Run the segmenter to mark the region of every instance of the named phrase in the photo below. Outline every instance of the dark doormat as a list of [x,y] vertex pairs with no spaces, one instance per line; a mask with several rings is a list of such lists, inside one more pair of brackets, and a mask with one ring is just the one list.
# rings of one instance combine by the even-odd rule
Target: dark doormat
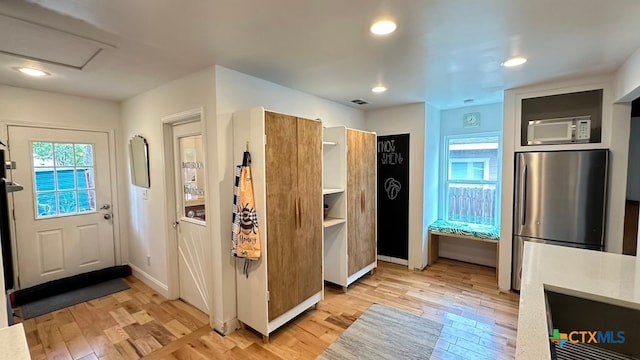
[[51,281],[23,289],[18,290],[10,294],[11,307],[15,308],[27,303],[33,302],[41,299],[68,292],[74,290],[86,287],[109,280],[125,277],[131,275],[131,268],[127,265],[119,265],[76,275]]
[[22,305],[22,318],[25,320],[55,311],[64,308],[94,299],[129,289],[129,285],[123,279],[119,278],[104,282],[71,291],[35,301]]

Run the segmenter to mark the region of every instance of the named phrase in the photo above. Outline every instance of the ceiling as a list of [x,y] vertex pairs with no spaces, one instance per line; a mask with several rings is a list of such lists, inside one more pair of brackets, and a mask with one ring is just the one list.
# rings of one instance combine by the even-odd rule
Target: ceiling
[[[1,0],[0,6],[0,52],[0,83],[16,86],[119,101],[211,65],[216,64],[358,108],[369,109],[414,102],[426,101],[441,108],[462,107],[464,99],[474,99],[474,104],[500,102],[504,89],[575,76],[609,73],[616,70],[640,45],[637,22],[640,6],[639,0],[348,0],[181,0],[29,0]],[[398,22],[397,32],[378,38],[369,32],[370,23],[382,17],[391,17]],[[44,78],[27,78],[12,68],[25,65],[41,68],[52,75]],[[503,68],[499,63],[514,55],[526,56],[530,61],[518,68]],[[381,83],[389,89],[386,93],[374,94],[369,89]],[[365,99],[371,104],[362,106],[350,103],[351,99]]]

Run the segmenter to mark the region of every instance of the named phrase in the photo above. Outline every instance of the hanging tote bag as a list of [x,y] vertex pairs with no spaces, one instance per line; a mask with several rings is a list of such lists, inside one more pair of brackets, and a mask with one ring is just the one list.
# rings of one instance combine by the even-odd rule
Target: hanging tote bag
[[[250,165],[250,153],[246,151],[243,157],[243,164],[236,167],[235,175],[233,220],[232,243],[232,252],[234,256],[251,260],[258,260],[261,256],[261,239],[258,224],[258,219],[256,211]],[[248,263],[245,263],[245,274],[248,269]]]

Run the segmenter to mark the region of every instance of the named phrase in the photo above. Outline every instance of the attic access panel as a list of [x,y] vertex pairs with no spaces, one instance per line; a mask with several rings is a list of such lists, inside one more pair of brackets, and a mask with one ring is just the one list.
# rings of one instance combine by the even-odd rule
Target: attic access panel
[[111,45],[42,25],[0,14],[0,53],[21,58],[64,66],[77,69],[82,69],[105,48],[114,48]]

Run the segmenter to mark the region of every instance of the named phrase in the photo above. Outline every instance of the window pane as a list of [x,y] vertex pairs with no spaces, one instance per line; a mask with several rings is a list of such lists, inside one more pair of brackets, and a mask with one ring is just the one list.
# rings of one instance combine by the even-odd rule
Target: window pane
[[[498,176],[499,158],[500,154],[499,149],[499,138],[496,136],[487,136],[485,137],[461,138],[448,139],[448,153],[449,163],[451,167],[449,180],[461,180],[465,179],[472,180],[482,180],[497,181]],[[454,171],[452,164],[459,163],[459,162],[467,164],[467,168],[462,170],[462,164]]]
[[55,166],[74,166],[74,149],[73,144],[68,144],[56,143],[54,144],[55,158]]
[[32,144],[33,160],[34,167],[39,166],[53,166],[53,144],[44,142],[35,142]]
[[78,212],[77,205],[77,198],[75,190],[70,192],[62,192],[58,193],[59,205],[59,212],[61,215],[66,214],[72,214]]
[[204,158],[201,135],[179,138],[179,144],[182,176],[183,198],[184,216],[205,221],[206,216],[205,209],[205,195]]
[[470,223],[497,226],[496,210],[497,208],[497,195],[496,190],[497,186],[493,184],[480,185],[476,184],[448,184],[447,193],[447,220]]
[[78,204],[79,212],[87,212],[96,210],[95,201],[95,190],[83,190],[78,192]]
[[45,193],[41,194],[36,194],[37,212],[37,217],[41,217],[52,216],[57,215],[56,197],[56,193]]
[[467,178],[467,171],[468,163],[464,162],[453,162],[455,163],[451,163],[451,171],[450,180],[463,180]]
[[471,174],[471,179],[476,180],[482,180],[484,179],[485,171],[485,163],[483,162],[475,162],[471,163],[471,165],[472,169]]
[[93,144],[75,144],[75,156],[76,166],[93,166]]
[[76,186],[74,176],[75,170],[72,168],[56,168],[56,178],[57,190],[75,190]]
[[91,189],[95,188],[94,175],[94,168],[79,168],[76,170],[77,184],[78,189]]
[[47,191],[51,191],[55,190],[54,169],[52,168],[35,168],[34,171],[35,187],[35,191],[38,192]]

